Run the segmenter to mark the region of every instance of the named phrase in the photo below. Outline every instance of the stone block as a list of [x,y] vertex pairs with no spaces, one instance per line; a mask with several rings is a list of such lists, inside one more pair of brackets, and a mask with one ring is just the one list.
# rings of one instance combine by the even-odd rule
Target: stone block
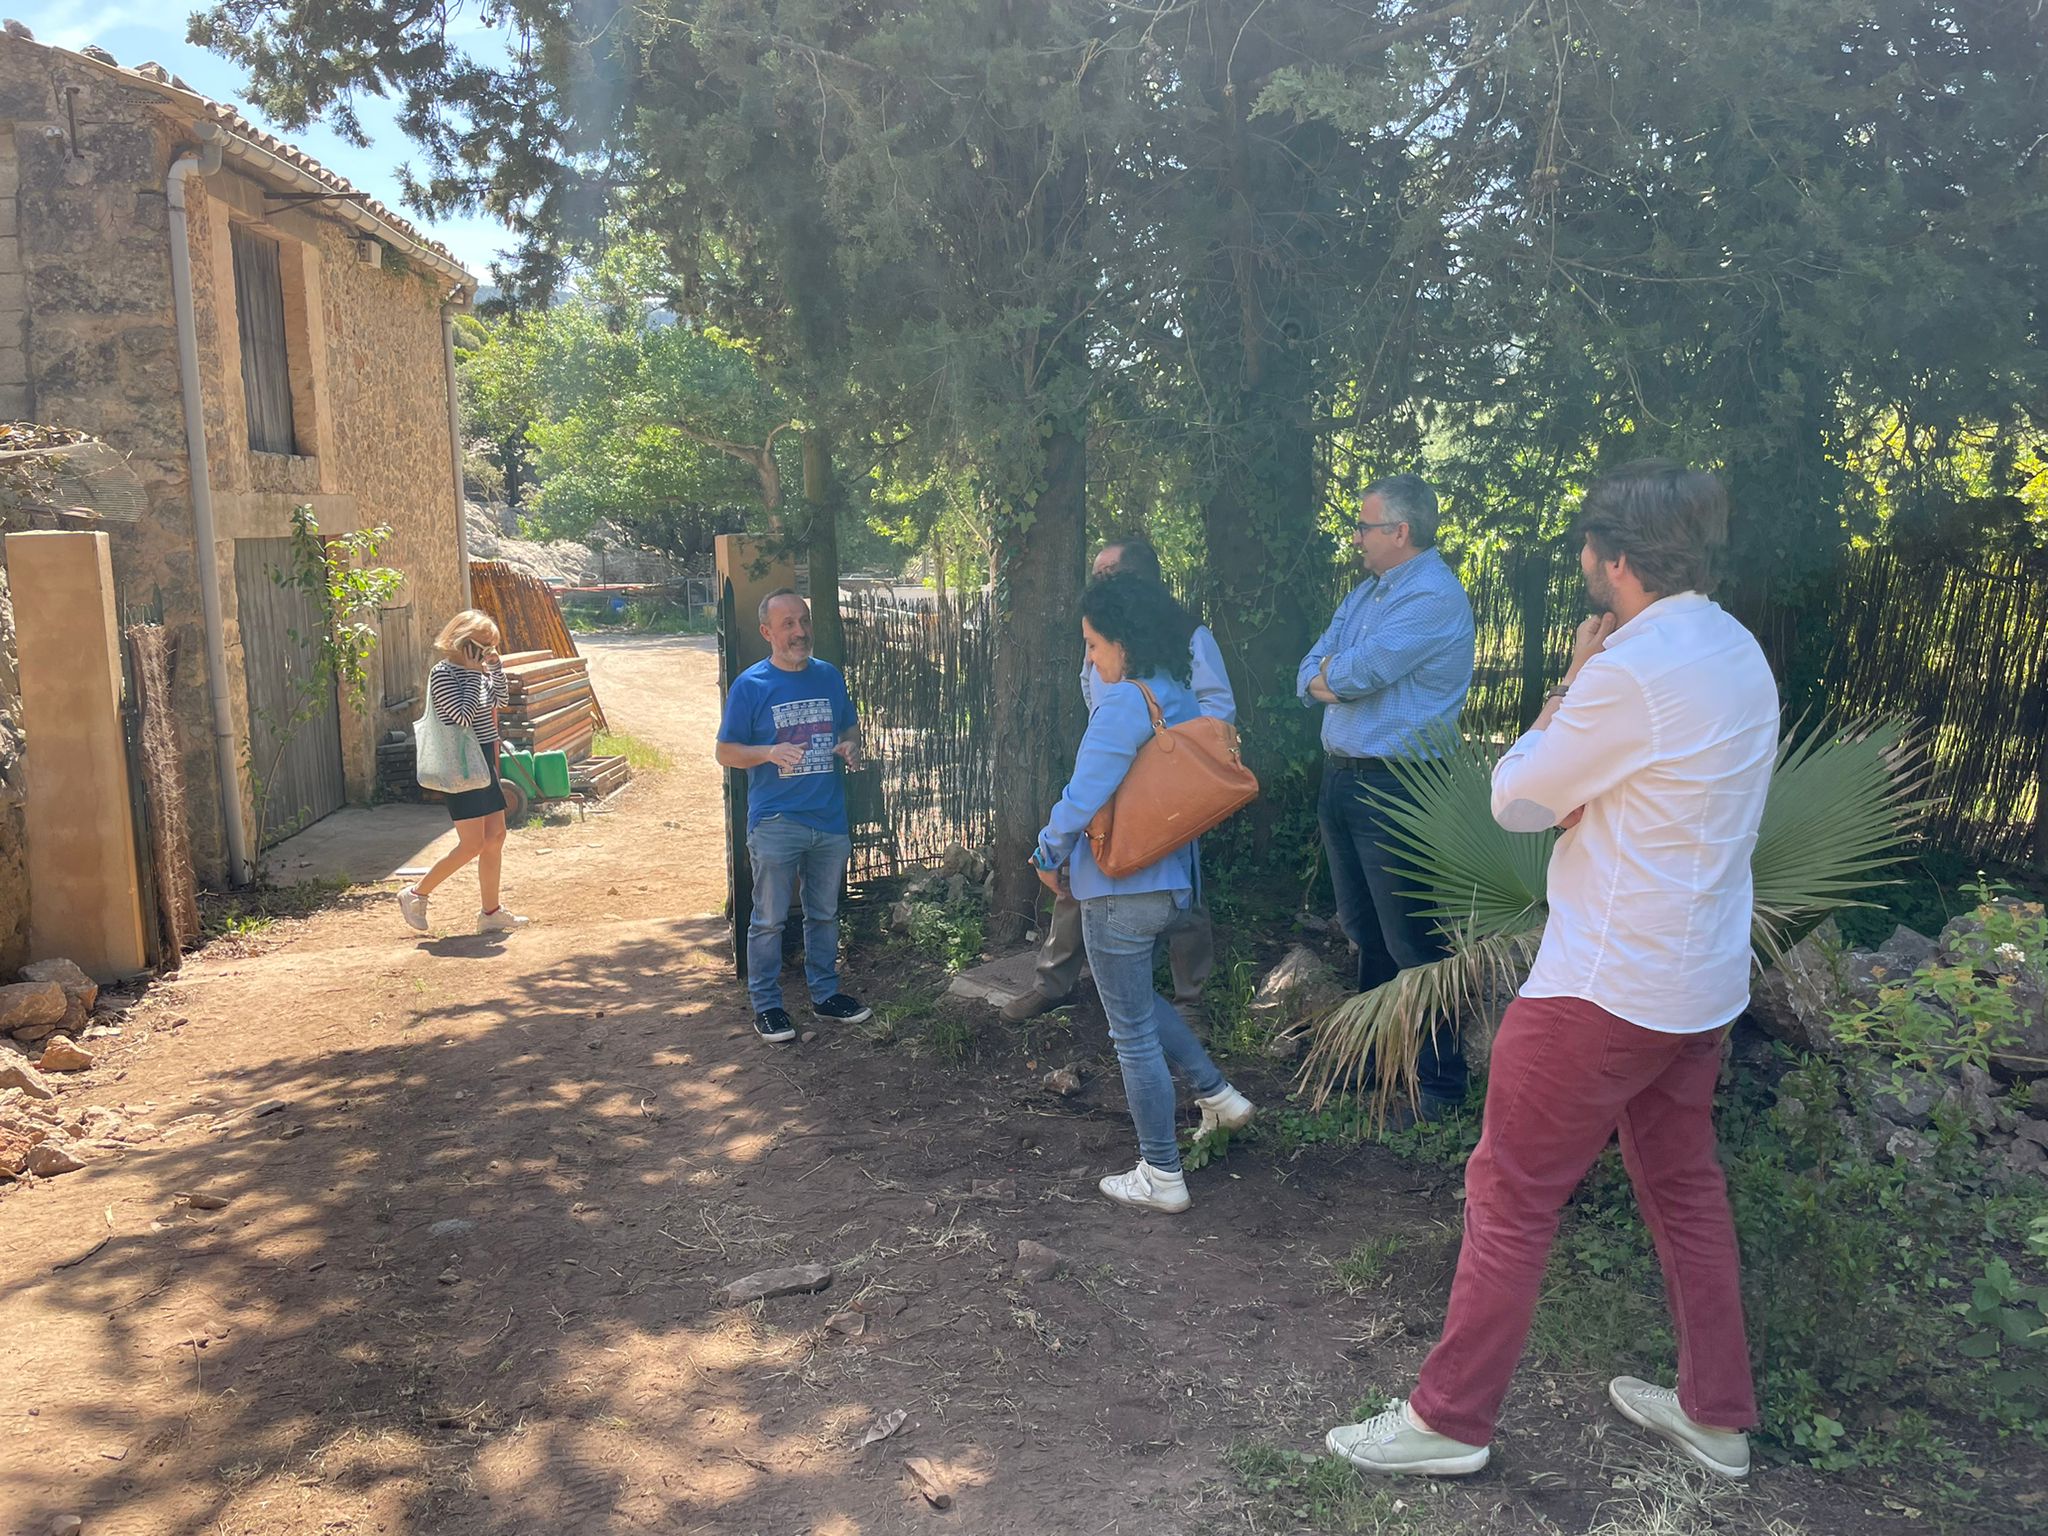
[[38,385],[43,388],[59,391],[96,391],[113,384],[119,376],[119,346],[114,340],[89,341],[81,340],[39,349]]
[[163,173],[158,171],[155,137],[143,123],[103,123],[82,130],[80,147],[86,160],[92,164],[97,180],[103,184],[135,185],[161,181]]
[[110,315],[169,313],[171,301],[168,277],[168,253],[159,251],[157,260],[146,266],[135,261],[108,261],[91,230],[80,236],[77,250],[63,250],[57,258],[35,252],[35,239],[27,237],[36,289],[36,314],[46,316],[65,312]]
[[0,313],[25,311],[28,307],[28,293],[27,274],[19,270],[19,263],[14,271],[0,271]]
[[[23,270],[20,243],[13,230],[0,231],[0,273],[18,273]],[[11,207],[11,201],[0,202],[0,206]]]
[[19,229],[18,203],[13,189],[0,190],[0,237],[12,238],[18,235]]
[[65,188],[24,190],[20,195],[21,237],[30,256],[73,257],[78,265],[72,270],[98,270],[94,259],[102,242],[103,222],[99,199],[92,192]]
[[0,346],[0,385],[11,386],[25,386],[28,381],[28,371],[26,353],[20,346]]
[[0,384],[0,420],[13,421],[28,419],[32,415],[30,396],[27,386],[23,384]]

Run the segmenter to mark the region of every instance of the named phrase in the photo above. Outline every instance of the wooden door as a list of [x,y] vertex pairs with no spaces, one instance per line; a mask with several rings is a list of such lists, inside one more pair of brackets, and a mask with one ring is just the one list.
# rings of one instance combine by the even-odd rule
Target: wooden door
[[290,735],[280,758],[277,744],[282,726],[300,705],[299,681],[312,673],[316,652],[310,638],[318,632],[319,612],[310,598],[295,587],[279,585],[270,573],[290,568],[291,542],[287,537],[235,540],[235,576],[255,773],[269,784],[262,844],[267,848],[345,804],[338,704],[331,687],[315,712]]

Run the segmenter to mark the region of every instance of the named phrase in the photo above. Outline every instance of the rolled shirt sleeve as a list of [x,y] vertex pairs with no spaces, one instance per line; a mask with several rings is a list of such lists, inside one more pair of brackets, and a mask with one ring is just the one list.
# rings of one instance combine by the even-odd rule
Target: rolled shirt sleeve
[[1585,665],[1547,728],[1527,732],[1516,741],[1495,767],[1492,779],[1492,814],[1501,827],[1514,832],[1537,832],[1556,825],[1559,820],[1617,786],[1652,761],[1655,728],[1640,683],[1620,664],[1596,656]]
[[1359,601],[1360,593],[1354,592],[1340,604],[1334,617],[1314,646],[1303,659],[1297,670],[1297,697],[1307,706],[1314,707],[1322,702],[1309,696],[1308,687],[1321,669],[1323,659],[1332,653],[1338,644],[1344,627],[1348,621],[1352,607]]

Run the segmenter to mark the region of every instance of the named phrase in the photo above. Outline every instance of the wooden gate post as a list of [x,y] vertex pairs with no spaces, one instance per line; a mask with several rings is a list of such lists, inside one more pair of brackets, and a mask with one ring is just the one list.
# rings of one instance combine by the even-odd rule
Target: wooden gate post
[[[769,655],[756,617],[760,599],[773,590],[796,586],[796,571],[787,542],[741,535],[718,535],[714,544],[720,591],[718,620],[721,706],[740,673]],[[747,848],[747,774],[736,769],[724,773],[724,801],[728,875],[728,910],[735,967],[744,981],[747,967],[747,931],[751,918],[752,873]]]
[[134,975],[147,965],[141,885],[132,820],[129,766],[121,709],[122,665],[108,537],[103,533],[25,532],[5,536],[17,634],[21,719],[26,745],[26,828],[30,892],[30,952],[33,959],[69,958],[99,981]]

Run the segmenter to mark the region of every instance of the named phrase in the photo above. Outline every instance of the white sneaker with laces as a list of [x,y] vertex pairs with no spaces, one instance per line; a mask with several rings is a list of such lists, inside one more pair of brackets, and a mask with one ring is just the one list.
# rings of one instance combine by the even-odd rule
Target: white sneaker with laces
[[478,933],[510,932],[529,924],[528,917],[514,914],[502,906],[494,912],[479,912],[477,928]]
[[1746,1433],[1710,1428],[1690,1419],[1680,1405],[1675,1390],[1625,1375],[1610,1380],[1609,1398],[1625,1419],[1667,1440],[1702,1467],[1732,1481],[1745,1478],[1750,1470],[1750,1452]]
[[1099,1189],[1110,1199],[1126,1206],[1169,1213],[1186,1211],[1191,1204],[1182,1172],[1160,1170],[1141,1159],[1133,1170],[1127,1173],[1109,1175],[1099,1181]]
[[1217,1129],[1235,1131],[1250,1123],[1256,1113],[1256,1108],[1242,1093],[1227,1083],[1214,1094],[1197,1097],[1195,1101],[1201,1112],[1199,1134],[1205,1135]]
[[421,894],[413,886],[406,886],[397,893],[397,902],[403,918],[412,929],[422,933],[429,933],[428,906],[429,898]]
[[1328,1450],[1361,1470],[1381,1474],[1414,1474],[1440,1476],[1463,1476],[1478,1472],[1488,1463],[1490,1448],[1463,1443],[1418,1426],[1405,1399],[1393,1402],[1387,1410],[1361,1423],[1336,1426],[1325,1436]]

